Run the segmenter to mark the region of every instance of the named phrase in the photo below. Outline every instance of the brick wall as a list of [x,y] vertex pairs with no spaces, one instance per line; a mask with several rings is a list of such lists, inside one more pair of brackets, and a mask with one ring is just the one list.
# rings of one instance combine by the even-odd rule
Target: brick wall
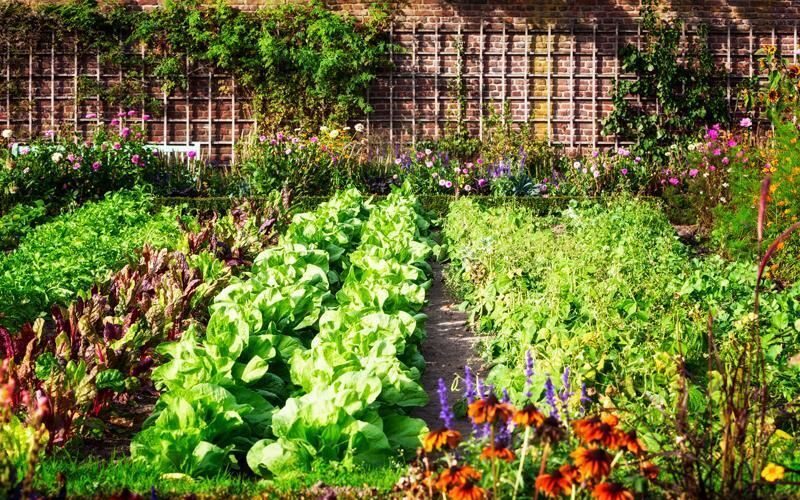
[[[600,136],[600,123],[610,109],[610,94],[615,78],[621,78],[617,52],[626,43],[638,44],[641,36],[638,21],[639,2],[623,0],[505,0],[405,0],[392,27],[392,39],[404,48],[392,55],[396,69],[380,78],[369,92],[375,112],[363,119],[374,142],[398,144],[442,135],[457,117],[458,108],[453,86],[458,65],[462,66],[467,97],[467,125],[476,134],[481,134],[490,109],[498,110],[506,101],[516,122],[530,122],[538,136],[576,149],[615,145],[614,139]],[[20,134],[40,131],[64,121],[83,129],[93,121],[85,118],[87,112],[99,113],[107,121],[116,111],[88,98],[75,103],[75,89],[79,78],[113,80],[127,76],[107,72],[92,54],[77,54],[72,47],[43,45],[28,50],[0,51],[0,79],[6,78],[19,92],[6,100],[0,94],[0,124],[9,124]],[[699,21],[711,26],[711,44],[720,66],[731,70],[734,75],[720,82],[734,101],[736,84],[755,70],[753,53],[764,43],[778,43],[785,54],[794,54],[798,48],[797,24],[800,19],[800,1],[714,1],[699,2],[677,1],[664,3],[663,12],[687,20],[689,36]],[[164,97],[155,83],[148,86],[165,111],[146,125],[151,141],[172,143],[201,142],[211,157],[230,160],[234,143],[253,126],[247,99],[228,77],[199,70],[191,76],[189,92]],[[329,0],[331,6],[359,16],[365,15],[371,1]],[[241,8],[251,8],[262,3],[242,0]],[[137,0],[144,7],[153,6],[152,0]]]

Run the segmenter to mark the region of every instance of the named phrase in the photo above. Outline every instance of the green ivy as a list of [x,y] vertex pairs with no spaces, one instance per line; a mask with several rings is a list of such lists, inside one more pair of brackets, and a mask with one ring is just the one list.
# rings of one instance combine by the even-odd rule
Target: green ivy
[[254,109],[261,123],[269,127],[305,126],[344,121],[357,114],[371,111],[365,94],[378,73],[388,66],[389,43],[385,33],[391,11],[386,4],[375,4],[364,21],[329,9],[318,0],[244,12],[221,0],[211,6],[197,0],[167,0],[157,8],[145,12],[121,5],[100,3],[96,0],[69,0],[65,2],[28,6],[17,0],[0,0],[0,17],[10,29],[0,33],[0,41],[22,46],[42,40],[48,42],[54,32],[58,42],[76,40],[80,50],[98,51],[104,64],[119,68],[129,77],[123,82],[81,86],[82,95],[98,95],[108,104],[129,107],[134,106],[156,111],[158,104],[147,95],[147,86],[142,84],[144,67],[159,82],[166,93],[187,89],[190,72],[212,70],[219,74],[229,74],[235,77],[237,87],[253,97]]
[[[661,19],[655,9],[656,1],[648,0],[643,2],[641,15],[644,38],[640,48],[635,45],[627,45],[620,53],[622,70],[636,75],[634,80],[618,80],[612,99],[614,109],[604,122],[603,133],[636,142],[640,149],[661,156],[666,155],[666,148],[674,143],[677,137],[693,137],[701,126],[728,121],[728,111],[723,87],[718,84],[722,77],[716,67],[708,43],[707,27],[700,24],[696,37],[688,38],[686,46],[681,44],[684,24],[679,20],[669,21]],[[657,103],[658,109],[653,109],[652,102]]]

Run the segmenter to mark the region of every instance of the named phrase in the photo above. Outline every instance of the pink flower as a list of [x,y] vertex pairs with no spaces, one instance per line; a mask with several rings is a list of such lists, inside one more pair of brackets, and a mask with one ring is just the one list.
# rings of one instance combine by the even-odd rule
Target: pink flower
[[118,118],[122,118],[126,116],[126,113],[123,111],[119,112],[118,111],[117,116]]
[[716,170],[716,166],[712,165],[710,167],[709,165],[709,170],[713,172],[714,171]]
[[676,178],[675,177],[671,177],[670,179],[669,177],[669,183],[674,186],[678,185],[680,181]]
[[114,143],[112,147],[113,147],[114,150],[120,150],[121,148],[121,144],[117,142],[118,143]]
[[721,161],[723,165],[727,165],[729,164],[729,160],[728,157],[724,157]]
[[744,128],[748,128],[752,126],[752,121],[749,117],[745,117],[740,121],[739,125]]
[[714,140],[718,139],[719,135],[719,131],[715,128],[710,128],[712,129],[708,129],[707,134],[706,134],[708,138]]
[[276,139],[279,141],[282,141],[284,138],[284,134],[280,132],[279,131],[276,135]]
[[727,143],[728,147],[732,148],[736,146],[737,146],[737,142],[735,139],[731,138]]
[[639,163],[643,160],[642,159],[640,156],[636,156],[638,157],[635,157],[634,162],[638,164]]
[[596,150],[592,152],[592,156],[593,158],[597,158],[599,155],[599,151]]
[[197,153],[195,151],[191,150],[187,152],[187,157],[190,159],[194,159],[197,155]]
[[630,156],[630,151],[624,148],[625,147],[619,147],[617,153],[621,156],[626,157]]
[[482,178],[477,181],[478,187],[482,187],[486,185],[487,184],[487,180],[483,178]]
[[96,118],[97,117],[96,113],[94,113],[90,112],[85,115],[85,118],[90,119]]
[[151,118],[151,116],[147,114],[143,114],[142,116],[142,120],[145,121],[149,121]]
[[445,187],[449,189],[450,188],[451,188],[453,184],[452,183],[452,182],[448,180],[448,181],[445,182]]
[[137,154],[135,154],[131,157],[131,161],[133,164],[138,166],[140,163],[140,156]]
[[478,158],[476,161],[477,164],[483,164],[483,162],[482,158]]
[[116,118],[115,118],[111,120],[110,124],[113,126],[118,126],[120,124],[120,120]]
[[626,168],[622,168],[621,170],[621,174],[624,176],[626,176],[628,173],[628,169]]
[[81,168],[81,164],[76,162],[76,163],[73,164],[73,169],[76,170],[80,169]]
[[699,170],[697,169],[690,169],[688,173],[689,173],[689,176],[693,178],[697,176],[699,172]]
[[47,130],[44,132],[44,136],[48,138],[53,138],[55,135],[55,131],[51,130]]
[[127,116],[129,117],[133,117],[137,115],[137,111],[135,110],[130,110],[127,112]]
[[97,171],[101,168],[101,164],[99,161],[95,161],[92,165],[92,169],[95,171]]
[[310,143],[314,144],[318,142],[318,137],[314,136],[312,136],[309,140]]
[[131,131],[130,128],[126,127],[123,127],[120,132],[120,136],[124,138],[126,138],[130,135]]
[[447,182],[443,179],[440,179],[438,183],[440,187],[444,187],[446,183]]
[[718,148],[714,150],[713,153],[714,156],[719,156],[723,153],[721,153],[721,149]]
[[260,135],[259,138],[258,137],[260,143],[262,143],[266,142],[267,139],[266,136],[262,135]]

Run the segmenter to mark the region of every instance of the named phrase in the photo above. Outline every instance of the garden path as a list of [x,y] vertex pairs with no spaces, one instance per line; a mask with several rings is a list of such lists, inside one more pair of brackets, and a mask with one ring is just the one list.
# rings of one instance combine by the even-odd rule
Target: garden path
[[[433,282],[429,292],[429,301],[425,311],[428,317],[426,324],[427,338],[422,344],[421,351],[426,361],[426,368],[421,381],[429,396],[429,404],[414,411],[414,416],[424,419],[432,429],[442,426],[439,418],[440,406],[437,390],[439,378],[443,378],[449,389],[455,377],[459,377],[458,393],[450,393],[449,401],[451,405],[462,399],[464,366],[468,365],[479,373],[481,362],[474,349],[478,339],[470,329],[467,321],[468,313],[457,310],[457,305],[449,294],[443,281],[443,265],[433,262]],[[463,431],[468,427],[466,420],[460,419],[456,426]]]

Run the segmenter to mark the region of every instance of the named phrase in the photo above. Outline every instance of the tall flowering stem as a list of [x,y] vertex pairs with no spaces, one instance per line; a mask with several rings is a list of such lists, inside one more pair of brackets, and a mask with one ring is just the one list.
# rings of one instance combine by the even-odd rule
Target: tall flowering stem
[[453,429],[454,414],[448,400],[448,390],[443,378],[439,378],[438,383],[438,393],[441,409],[439,415],[446,429]]

